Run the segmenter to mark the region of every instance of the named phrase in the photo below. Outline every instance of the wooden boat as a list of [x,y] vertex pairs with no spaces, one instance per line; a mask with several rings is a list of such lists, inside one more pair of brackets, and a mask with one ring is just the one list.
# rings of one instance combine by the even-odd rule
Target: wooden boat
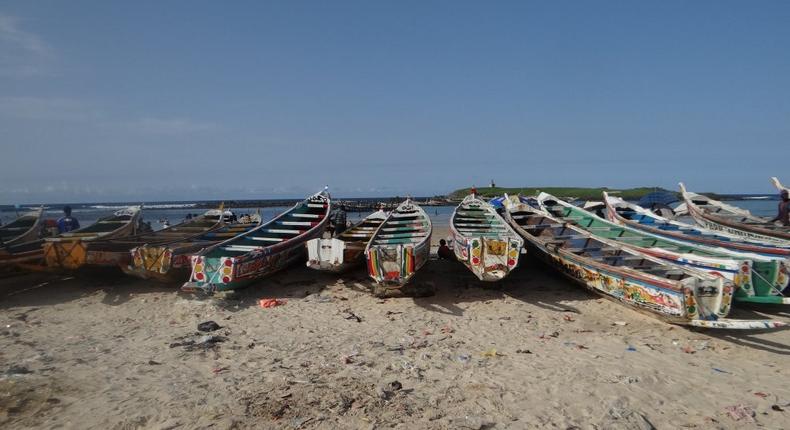
[[178,240],[160,244],[148,243],[135,247],[130,251],[131,259],[130,263],[121,268],[126,274],[145,279],[151,279],[164,282],[182,281],[188,278],[191,270],[191,256],[198,253],[202,250],[223,241],[230,239],[260,226],[261,220],[259,215],[246,222],[229,223],[226,215],[224,223],[218,223],[216,227],[195,235]]
[[474,194],[470,194],[457,206],[451,218],[450,230],[453,240],[453,248],[456,258],[477,276],[481,281],[497,281],[502,279],[515,269],[519,260],[519,256],[524,245],[523,240],[497,212],[494,207]]
[[380,226],[368,244],[365,252],[368,266],[368,273],[377,283],[392,287],[403,287],[427,261],[429,257],[432,228],[431,220],[420,206],[407,199],[391,212],[387,218]]
[[23,214],[13,221],[0,227],[0,247],[11,246],[40,239],[41,229],[41,224],[43,220],[43,213],[44,209],[43,206],[33,211]]
[[699,271],[694,271],[639,252],[616,242],[596,236],[576,226],[558,219],[528,204],[526,199],[511,196],[505,199],[506,218],[535,254],[569,278],[600,294],[637,310],[649,313],[671,323],[701,327],[729,329],[766,329],[786,326],[783,322],[768,320],[741,320],[727,319],[735,286],[726,279]]
[[308,257],[307,266],[313,269],[338,273],[363,263],[366,246],[378,228],[387,219],[387,214],[383,210],[378,210],[343,232],[331,238],[315,238],[306,242]]
[[758,217],[743,209],[714,200],[699,194],[687,191],[683,183],[680,183],[681,192],[689,213],[698,224],[708,229],[721,232],[750,240],[785,246],[790,245],[790,227],[777,225],[769,222],[764,218]]
[[86,268],[111,267],[121,268],[130,264],[132,259],[131,250],[136,247],[147,244],[155,245],[188,239],[222,226],[224,217],[230,217],[232,213],[221,208],[210,210],[202,215],[189,220],[158,231],[150,231],[120,238],[103,238],[91,240],[82,240],[78,239],[69,244],[70,248],[67,258],[63,258],[57,261],[47,261],[48,264],[55,264],[54,269],[71,271]]
[[767,244],[729,235],[702,227],[664,218],[647,209],[625,201],[618,197],[610,196],[604,192],[604,202],[607,209],[606,213],[609,220],[618,224],[625,225],[655,234],[679,240],[703,245],[727,248],[731,250],[748,252],[780,258],[790,258],[790,244],[784,246]]
[[101,239],[111,239],[131,236],[137,233],[142,211],[141,206],[133,206],[116,212],[109,216],[98,220],[92,225],[53,237],[44,239],[43,246],[44,264],[50,269],[56,269],[78,267],[85,261],[86,251],[85,243]]
[[731,281],[737,289],[734,294],[735,301],[762,303],[790,304],[790,299],[784,297],[782,292],[788,285],[786,261],[782,258],[774,258],[752,253],[732,251],[724,248],[711,247],[669,238],[626,226],[615,224],[581,208],[572,205],[545,193],[541,193],[536,199],[541,208],[556,218],[585,230],[596,236],[612,240],[648,255],[667,260],[690,269],[704,271]]
[[37,265],[39,268],[43,261],[43,251],[42,247],[45,240],[40,239],[8,246],[0,248],[0,270],[8,270],[20,265]]
[[190,280],[181,287],[186,291],[199,291],[210,292],[236,289],[247,285],[251,282],[276,272],[304,257],[305,253],[304,242],[323,234],[331,207],[331,201],[329,193],[325,190],[307,198],[268,222],[237,236],[211,246],[191,257],[191,271]]

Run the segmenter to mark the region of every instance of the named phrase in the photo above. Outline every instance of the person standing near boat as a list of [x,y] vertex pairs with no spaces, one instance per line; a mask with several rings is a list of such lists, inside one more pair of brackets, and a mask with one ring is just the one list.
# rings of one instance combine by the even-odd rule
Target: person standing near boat
[[778,214],[771,222],[779,221],[782,225],[786,226],[790,226],[790,197],[787,189],[780,191],[781,200],[778,206]]
[[71,207],[67,205],[63,209],[64,216],[57,220],[57,226],[59,233],[64,233],[79,229],[80,227],[79,223],[77,219],[71,216],[72,211]]

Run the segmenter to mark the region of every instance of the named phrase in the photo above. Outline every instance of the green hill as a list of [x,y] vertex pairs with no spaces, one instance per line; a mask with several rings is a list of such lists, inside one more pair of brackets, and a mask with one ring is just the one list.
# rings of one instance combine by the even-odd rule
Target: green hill
[[[506,193],[512,195],[516,195],[520,194],[526,196],[535,195],[539,192],[546,192],[555,196],[563,198],[574,198],[586,200],[601,200],[603,190],[614,196],[621,197],[628,200],[636,200],[651,192],[660,191],[678,193],[658,187],[646,187],[622,189],[574,187],[529,187],[517,188],[495,187],[477,187],[478,195],[485,197],[491,197],[500,196]],[[469,194],[471,188],[464,188],[452,192],[448,197],[452,199],[459,199]]]

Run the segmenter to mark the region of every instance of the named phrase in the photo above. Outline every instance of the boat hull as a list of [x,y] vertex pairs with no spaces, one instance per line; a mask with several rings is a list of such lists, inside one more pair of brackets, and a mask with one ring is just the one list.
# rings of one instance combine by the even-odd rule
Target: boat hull
[[188,281],[182,286],[182,290],[191,291],[213,292],[231,290],[245,287],[257,280],[264,278],[306,257],[305,242],[323,235],[331,209],[331,198],[326,190],[307,198],[268,222],[232,238],[211,246],[191,257],[191,274]]
[[252,254],[247,254],[241,258],[218,257],[214,258],[199,256],[192,256],[192,281],[185,283],[181,290],[188,291],[199,291],[210,293],[237,289],[245,287],[256,281],[271,275],[305,258],[305,251],[303,243],[298,243],[276,252],[264,252]]
[[689,213],[696,223],[705,228],[711,230],[752,241],[757,241],[769,244],[775,244],[783,246],[790,244],[790,239],[786,238],[781,238],[774,236],[762,234],[751,229],[736,226],[732,223],[726,223],[711,219],[691,206],[688,209]]
[[[730,281],[699,271],[686,269],[621,245],[615,241],[591,234],[568,222],[532,207],[529,200],[524,202],[506,197],[507,218],[513,227],[525,240],[531,252],[570,279],[603,296],[623,304],[634,310],[649,313],[665,321],[675,324],[704,327],[740,329],[773,328],[785,326],[784,322],[768,320],[743,321],[726,319],[732,304],[735,287]],[[607,261],[618,262],[613,265]]]
[[[641,230],[656,235],[686,242],[710,246],[716,246],[735,251],[748,252],[771,256],[782,257],[786,258],[790,257],[790,248],[785,248],[748,242],[710,239],[698,234],[686,234],[679,232],[657,228],[632,220],[624,218],[620,215],[607,203],[607,218],[612,222]],[[745,239],[743,236],[738,238]]]

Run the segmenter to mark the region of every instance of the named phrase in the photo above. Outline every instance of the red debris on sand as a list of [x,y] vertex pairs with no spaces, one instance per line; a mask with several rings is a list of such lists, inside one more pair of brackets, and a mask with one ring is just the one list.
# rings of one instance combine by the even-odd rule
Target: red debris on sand
[[575,321],[574,318],[569,315],[564,315],[563,318],[566,321],[571,322]]
[[284,305],[287,303],[285,300],[275,299],[277,298],[272,298],[270,299],[260,299],[259,304],[260,308],[270,308],[278,306]]
[[763,398],[767,398],[768,396],[768,394],[761,392],[755,392],[754,395]]

